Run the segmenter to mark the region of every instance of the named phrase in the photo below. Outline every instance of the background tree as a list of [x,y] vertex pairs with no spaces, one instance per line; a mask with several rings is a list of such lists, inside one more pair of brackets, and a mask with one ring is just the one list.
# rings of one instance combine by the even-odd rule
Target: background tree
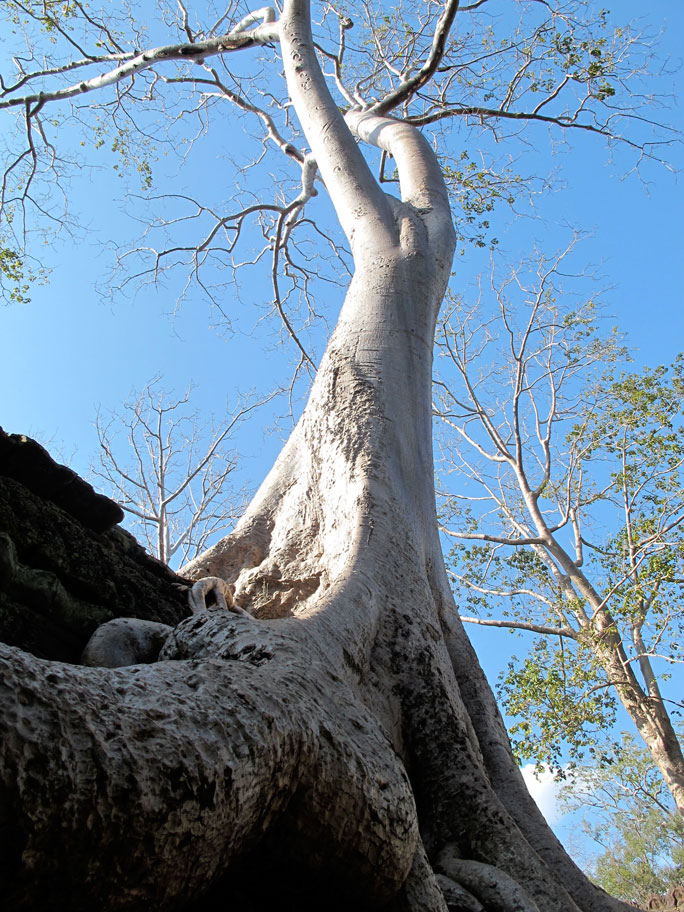
[[[193,280],[209,289],[211,262],[230,275],[236,241],[262,239],[250,262],[270,256],[273,307],[303,366],[315,370],[306,335],[311,272],[297,252],[307,237],[330,238],[305,212],[315,192],[323,186],[344,232],[354,270],[336,327],[320,360],[306,408],[274,466],[233,533],[183,569],[200,588],[230,586],[239,611],[199,610],[171,631],[157,663],[114,670],[68,667],[0,646],[2,738],[0,777],[6,852],[4,894],[11,908],[68,903],[74,908],[196,908],[209,889],[217,906],[240,902],[252,910],[280,905],[427,912],[484,908],[602,912],[622,906],[589,883],[567,857],[534,805],[516,766],[497,707],[454,609],[440,549],[433,485],[431,407],[433,335],[456,247],[448,190],[434,148],[416,127],[438,122],[491,127],[502,141],[506,125],[536,124],[620,138],[638,97],[620,83],[635,71],[624,56],[635,43],[630,32],[609,30],[606,15],[580,3],[516,3],[496,20],[497,3],[429,3],[420,8],[318,7],[314,41],[308,2],[287,0],[281,12],[159,5],[159,15],[145,17],[149,35],[117,13],[106,22],[82,4],[10,0],[20,28],[43,28],[51,40],[47,61],[31,42],[13,77],[3,80],[1,107],[21,113],[6,174],[4,206],[15,207],[16,245],[22,244],[37,210],[52,216],[61,165],[47,111],[71,111],[69,126],[94,130],[87,94],[107,105],[106,119],[129,163],[164,106],[173,132],[210,122],[230,105],[265,126],[266,167],[274,150],[293,166],[266,203],[257,184],[209,205],[170,192],[162,202],[164,245],[139,247],[140,269],[159,279],[162,267],[188,266]],[[394,160],[399,196],[384,192],[360,147]],[[173,231],[191,226],[199,233],[177,242]],[[639,157],[650,149],[644,134],[633,139]],[[143,156],[136,160],[145,185],[148,177]],[[360,26],[351,44],[349,14]]]
[[684,813],[684,759],[660,685],[672,663],[681,662],[684,568],[684,428],[682,402],[684,361],[635,374],[619,373],[613,365],[623,352],[614,336],[602,334],[594,300],[567,303],[571,289],[559,287],[559,272],[568,270],[559,259],[518,270],[495,289],[496,309],[482,327],[478,309],[454,305],[442,323],[439,346],[446,379],[438,388],[437,412],[441,420],[443,453],[469,481],[445,499],[444,531],[460,542],[450,553],[458,598],[487,615],[463,620],[538,634],[528,657],[510,663],[500,689],[509,712],[521,719],[512,729],[519,755],[559,767],[563,743],[577,759],[587,746],[594,752],[613,720],[617,695],[641,734],[678,807]]
[[624,733],[621,743],[607,765],[581,765],[561,790],[560,801],[566,811],[583,815],[582,829],[604,850],[599,856],[593,853],[587,867],[593,879],[612,894],[645,907],[650,894],[664,894],[681,883],[684,863],[684,821],[677,811],[649,752],[638,746],[630,735]]
[[246,491],[235,489],[231,476],[238,465],[238,454],[226,448],[240,423],[259,403],[245,404],[223,418],[218,429],[214,421],[208,426],[191,407],[191,388],[179,400],[162,390],[160,378],[156,378],[124,404],[121,413],[114,413],[106,418],[98,412],[96,427],[100,447],[99,464],[92,467],[92,475],[104,484],[104,489],[130,516],[129,527],[157,558],[177,568],[199,554],[219,534],[232,528],[246,506]]

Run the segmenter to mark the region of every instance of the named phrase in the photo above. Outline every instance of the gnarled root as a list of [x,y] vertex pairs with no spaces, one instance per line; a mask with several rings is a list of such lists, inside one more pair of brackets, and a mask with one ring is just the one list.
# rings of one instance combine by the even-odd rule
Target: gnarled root
[[459,894],[458,887],[478,901],[478,906],[455,905],[456,910],[467,909],[476,912],[483,907],[489,912],[540,912],[538,905],[532,900],[515,880],[496,867],[476,861],[459,858],[454,846],[448,845],[440,852],[434,869],[450,881],[452,885],[446,885],[456,901]]
[[[382,908],[396,895],[408,875],[418,839],[416,813],[409,782],[400,760],[372,713],[320,655],[300,622],[258,624],[228,613],[205,612],[184,621],[173,634],[179,649],[155,664],[123,669],[89,669],[43,661],[0,644],[0,727],[20,734],[3,739],[0,751],[0,799],[19,841],[3,880],[10,909],[37,908],[34,897],[54,895],[77,908],[178,908],[214,885],[227,902],[234,882],[233,863],[271,834],[267,849],[286,871],[289,859],[323,878],[334,896],[349,890],[349,901]],[[115,902],[109,893],[112,870],[117,872]],[[203,640],[211,658],[198,655]]]
[[[228,610],[234,613],[246,616],[250,616],[246,610],[235,604],[233,596],[234,588],[222,578],[212,576],[200,579],[193,585],[188,594],[189,607],[194,614],[208,610]],[[213,603],[209,600],[211,596]]]
[[[92,667],[116,668],[156,662],[173,629],[168,625],[136,618],[116,618],[97,628],[86,645],[81,657],[81,664]],[[232,586],[219,577],[207,577],[196,582],[188,592],[189,606],[194,615],[210,611],[225,611],[251,618],[249,612],[234,603]]]
[[436,879],[446,902],[449,912],[485,912],[484,906],[469,892],[450,878],[438,873]]
[[391,912],[448,912],[448,904],[445,900],[444,892],[428,861],[422,841],[419,839],[410,872],[400,892],[390,907]]

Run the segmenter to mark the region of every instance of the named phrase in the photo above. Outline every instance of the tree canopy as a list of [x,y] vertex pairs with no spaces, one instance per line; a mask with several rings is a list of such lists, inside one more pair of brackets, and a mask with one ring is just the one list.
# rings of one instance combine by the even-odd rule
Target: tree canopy
[[[271,60],[272,25],[237,4],[221,8],[211,3],[148,2],[143,25],[124,7],[102,9],[79,2],[8,2],[2,6],[7,25],[2,35],[16,71],[3,77],[0,100],[6,123],[4,153],[6,163],[1,196],[4,291],[9,297],[26,296],[30,277],[40,276],[42,240],[78,230],[80,214],[73,206],[70,188],[82,169],[114,168],[128,189],[128,209],[146,224],[141,244],[130,238],[117,257],[123,268],[113,289],[141,281],[165,281],[178,295],[201,289],[230,320],[224,292],[232,282],[243,288],[256,267],[272,274],[272,309],[305,366],[317,361],[310,326],[324,309],[322,296],[312,294],[312,271],[318,281],[337,282],[350,264],[327,213],[311,203],[314,171],[304,166],[308,153]],[[491,244],[491,211],[499,205],[521,205],[540,190],[547,176],[517,170],[514,162],[531,129],[540,141],[550,129],[557,138],[594,133],[635,151],[631,163],[661,157],[673,131],[658,123],[643,91],[649,75],[653,40],[646,27],[612,24],[605,9],[583,0],[559,3],[452,3],[414,7],[326,6],[320,15],[318,45],[332,91],[342,109],[394,110],[413,125],[426,127],[437,141],[462,241]],[[217,160],[211,141],[227,106],[240,129]],[[184,165],[173,189],[163,185],[172,159]],[[396,180],[383,152],[379,164],[384,180]],[[197,180],[210,160],[219,180]],[[316,269],[309,269],[308,257],[316,249]],[[333,260],[325,266],[326,248]]]
[[622,702],[652,753],[681,809],[684,762],[669,717],[678,702],[662,695],[660,683],[680,660],[684,498],[684,427],[682,405],[682,361],[637,373],[620,370],[624,350],[616,337],[602,332],[595,300],[567,303],[569,290],[558,287],[561,261],[539,261],[534,269],[518,270],[496,288],[497,308],[481,330],[481,312],[460,302],[445,315],[440,342],[447,379],[439,384],[436,409],[443,428],[442,450],[465,481],[445,497],[444,529],[457,543],[452,550],[453,578],[465,618],[468,605],[482,615],[469,621],[537,634],[530,654],[510,662],[500,687],[508,711],[518,719],[511,729],[520,756],[560,769],[567,746],[576,760],[589,747],[597,756],[615,717],[616,697]]
[[561,800],[565,809],[583,816],[583,830],[602,850],[601,854],[593,853],[586,866],[597,882],[610,893],[645,907],[650,896],[664,894],[681,884],[681,873],[684,862],[684,822],[677,812],[648,751],[638,746],[631,736],[623,733],[619,746],[606,765],[581,766],[571,780],[561,791]]

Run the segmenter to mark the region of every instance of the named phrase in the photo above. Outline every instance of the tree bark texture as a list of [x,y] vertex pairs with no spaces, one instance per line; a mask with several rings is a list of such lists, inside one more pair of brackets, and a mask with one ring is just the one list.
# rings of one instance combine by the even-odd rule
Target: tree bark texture
[[[565,854],[526,791],[492,695],[452,605],[436,525],[431,443],[432,334],[451,266],[454,242],[447,195],[432,148],[413,128],[388,118],[353,113],[344,123],[316,65],[305,0],[290,0],[280,22],[280,39],[290,94],[355,256],[356,271],[302,418],[234,534],[184,568],[184,577],[220,576],[235,586],[235,602],[252,616],[204,610],[174,627],[157,663],[118,669],[89,669],[42,660],[5,645],[0,648],[2,729],[0,815],[3,837],[3,895],[9,909],[184,909],[349,908],[419,912],[486,910],[501,912],[606,912],[625,908],[589,883]],[[371,177],[353,136],[389,150],[400,172],[402,200],[385,195]]]

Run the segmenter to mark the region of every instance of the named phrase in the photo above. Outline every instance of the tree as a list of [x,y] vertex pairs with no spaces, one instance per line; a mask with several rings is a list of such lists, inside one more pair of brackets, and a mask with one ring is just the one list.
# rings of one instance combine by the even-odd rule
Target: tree
[[642,737],[680,812],[684,814],[684,759],[661,688],[668,666],[681,661],[678,643],[682,633],[682,592],[684,561],[684,429],[682,399],[684,361],[638,373],[618,373],[615,363],[622,350],[615,337],[602,335],[595,301],[565,304],[572,297],[558,288],[561,259],[518,271],[496,290],[497,312],[480,335],[473,327],[480,319],[475,311],[453,306],[442,325],[440,350],[453,375],[441,388],[437,411],[448,433],[442,445],[471,482],[445,506],[445,527],[461,544],[453,548],[453,577],[460,595],[490,616],[463,618],[471,622],[536,633],[535,645],[523,662],[511,661],[501,687],[509,712],[523,719],[512,727],[520,754],[559,768],[563,743],[569,745],[576,760],[588,746],[598,757],[602,733],[613,722],[616,694]]
[[[319,68],[307,0],[287,0],[280,15],[264,9],[226,27],[223,16],[201,30],[181,3],[176,21],[183,41],[142,52],[142,35],[124,48],[121,20],[106,26],[78,0],[67,5],[13,0],[10,7],[42,22],[57,42],[65,32],[78,49],[70,64],[27,63],[14,84],[4,83],[4,106],[22,111],[28,152],[15,157],[9,176],[24,175],[13,200],[29,211],[41,182],[43,114],[58,102],[109,87],[113,118],[188,88],[201,93],[189,112],[206,111],[207,99],[228,99],[266,124],[269,141],[300,166],[302,190],[289,204],[259,205],[273,262],[274,305],[306,364],[313,361],[290,319],[277,270],[296,282],[295,239],[317,170],[352,250],[354,273],[335,329],[316,372],[308,403],[281,455],[232,534],[183,568],[191,578],[217,577],[232,584],[242,613],[204,610],[175,627],[156,663],[112,670],[53,665],[11,648],[0,649],[3,726],[1,768],[3,823],[10,836],[4,890],[10,908],[69,904],[76,908],[197,908],[208,889],[221,907],[231,903],[253,910],[273,906],[422,910],[618,910],[623,906],[590,884],[567,857],[531,801],[513,757],[496,704],[456,614],[442,558],[435,514],[431,436],[432,343],[435,324],[450,273],[455,243],[448,193],[433,146],[416,128],[437,119],[497,123],[533,121],[617,136],[619,114],[606,102],[622,63],[590,37],[595,23],[579,17],[583,4],[531,4],[519,34],[502,42],[478,16],[488,3],[427,5],[422,20],[407,10],[358,9],[372,25],[347,55],[350,20],[327,7],[320,42],[329,78]],[[288,95],[259,92],[258,74],[227,76],[227,53],[262,46],[268,63],[278,43]],[[199,270],[219,230],[224,252],[245,227],[249,208],[238,203],[224,216],[212,209],[215,233],[190,251],[192,267]],[[394,159],[402,198],[387,194],[374,178],[358,144],[375,146]],[[303,152],[289,126],[293,108],[312,154]],[[527,77],[538,71],[546,81],[532,91]],[[275,103],[270,115],[255,106],[259,98]],[[97,34],[100,47],[75,34]],[[463,27],[449,39],[455,17]]]
[[[191,389],[181,398],[172,398],[159,386],[161,378],[157,378],[123,405],[123,414],[113,414],[106,420],[98,413],[96,427],[100,446],[99,467],[93,466],[92,475],[104,482],[112,496],[132,518],[131,529],[137,532],[149,551],[164,562],[177,567],[200,554],[211,540],[232,527],[244,509],[245,494],[234,490],[230,476],[237,467],[237,454],[224,449],[236,428],[257,403],[245,404],[231,415],[225,416],[218,431],[213,422],[208,434],[197,413],[189,410]],[[126,435],[125,444],[119,438],[123,429]]]
[[649,753],[637,745],[631,736],[624,734],[619,749],[608,764],[603,766],[581,766],[561,791],[561,802],[567,811],[582,813],[584,832],[603,848],[603,854],[591,859],[589,868],[592,878],[610,893],[644,907],[652,894],[664,894],[681,884],[684,861],[684,820],[677,812]]

